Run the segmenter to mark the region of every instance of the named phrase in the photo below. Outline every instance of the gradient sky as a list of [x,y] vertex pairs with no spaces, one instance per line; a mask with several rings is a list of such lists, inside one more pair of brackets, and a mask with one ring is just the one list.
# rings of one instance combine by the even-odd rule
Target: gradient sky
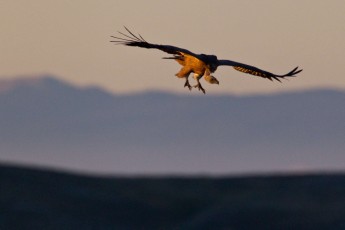
[[80,86],[97,85],[116,93],[126,93],[147,90],[167,90],[175,92],[187,92],[183,87],[184,82],[173,75],[181,68],[174,61],[160,59],[167,54],[160,51],[118,46],[110,43],[110,35],[116,35],[118,30],[123,31],[123,25],[140,34],[149,42],[174,45],[199,53],[215,54],[222,59],[229,59],[253,65],[278,74],[283,74],[298,65],[305,70],[297,78],[280,84],[249,76],[227,67],[220,67],[215,75],[220,81],[220,86],[204,85],[209,93],[227,93],[244,94],[263,93],[325,87],[345,89],[345,78],[343,72],[345,61],[345,0],[304,0],[296,1],[287,0],[235,1],[222,0],[214,1],[192,0],[187,1],[153,0],[140,1],[92,0],[31,0],[6,0],[1,2],[0,13],[0,78],[14,78],[20,76],[33,76],[43,74],[51,74]]

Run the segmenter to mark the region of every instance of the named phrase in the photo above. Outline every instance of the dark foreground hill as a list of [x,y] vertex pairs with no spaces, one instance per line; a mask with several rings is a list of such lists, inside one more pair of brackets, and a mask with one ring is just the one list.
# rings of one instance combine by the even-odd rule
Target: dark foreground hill
[[235,177],[157,177],[153,178],[135,177],[91,177],[48,171],[6,166],[0,166],[0,229],[12,230],[33,229],[84,229],[199,229],[277,229],[330,230],[345,229],[345,174],[285,176],[257,176]]

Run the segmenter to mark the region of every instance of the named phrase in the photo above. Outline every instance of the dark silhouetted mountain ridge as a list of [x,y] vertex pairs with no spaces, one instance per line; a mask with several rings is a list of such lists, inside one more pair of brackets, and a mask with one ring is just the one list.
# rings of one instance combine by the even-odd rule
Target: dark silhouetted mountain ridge
[[19,81],[0,93],[0,141],[1,149],[0,160],[7,162],[17,162],[58,167],[82,171],[122,173],[214,173],[310,170],[339,170],[345,168],[345,120],[345,92],[333,90],[317,90],[253,96],[213,95],[178,95],[160,92],[149,92],[130,95],[112,95],[98,88],[84,88],[76,87],[52,77],[47,77],[28,81]]

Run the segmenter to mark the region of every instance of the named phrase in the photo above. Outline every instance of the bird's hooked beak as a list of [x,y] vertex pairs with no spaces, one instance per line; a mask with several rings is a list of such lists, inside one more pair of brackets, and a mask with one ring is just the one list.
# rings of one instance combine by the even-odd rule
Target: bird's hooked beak
[[206,75],[205,78],[205,80],[211,84],[218,84],[219,86],[219,82],[214,76],[210,75]]
[[213,76],[212,75],[211,83],[214,84],[218,84],[219,86],[219,82],[218,79]]

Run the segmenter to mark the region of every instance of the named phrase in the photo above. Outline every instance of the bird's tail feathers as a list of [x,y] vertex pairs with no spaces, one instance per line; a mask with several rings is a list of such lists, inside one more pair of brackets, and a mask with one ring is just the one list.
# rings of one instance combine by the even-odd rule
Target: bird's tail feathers
[[179,55],[175,55],[171,57],[164,57],[161,59],[167,59],[180,60],[184,60],[183,56]]

